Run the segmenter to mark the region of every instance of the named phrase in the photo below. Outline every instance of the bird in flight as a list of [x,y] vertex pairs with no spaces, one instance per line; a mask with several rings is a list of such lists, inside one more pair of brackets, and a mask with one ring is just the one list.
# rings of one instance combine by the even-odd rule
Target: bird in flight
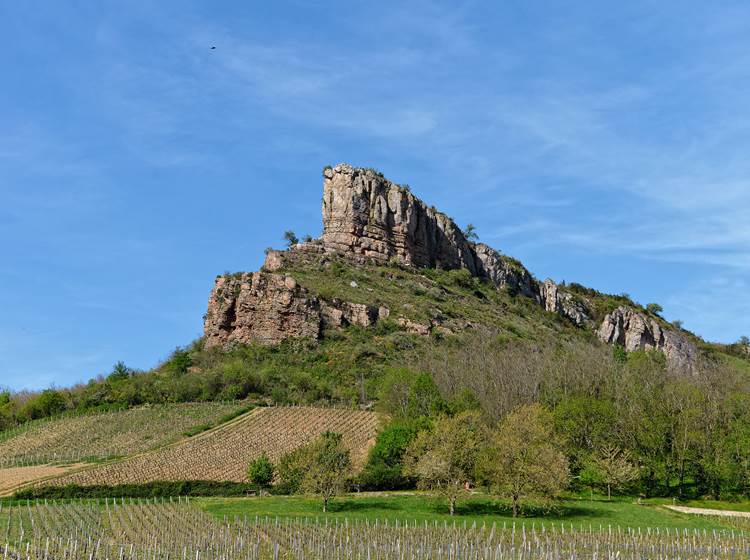
[[211,46],[210,48],[211,50],[215,50],[217,48],[215,46]]

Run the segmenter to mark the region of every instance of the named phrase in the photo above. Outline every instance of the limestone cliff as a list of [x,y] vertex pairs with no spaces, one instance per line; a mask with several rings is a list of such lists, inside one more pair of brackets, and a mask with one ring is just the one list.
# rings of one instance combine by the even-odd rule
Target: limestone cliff
[[597,331],[598,336],[603,342],[622,345],[627,351],[646,350],[658,350],[664,352],[670,367],[678,369],[692,369],[697,358],[698,350],[696,346],[684,336],[671,329],[667,329],[661,326],[658,321],[632,308],[621,306],[606,316]]
[[275,344],[289,337],[304,337],[317,338],[320,333],[321,306],[317,298],[312,296],[291,277],[272,273],[258,272],[218,277],[211,293],[204,325],[205,343],[207,347],[222,346],[232,343],[246,344],[254,341],[264,344]]
[[[283,271],[288,262],[303,257],[320,266],[326,265],[330,255],[338,255],[360,264],[388,264],[394,262],[413,268],[465,269],[500,289],[532,299],[548,312],[558,314],[577,327],[595,330],[602,342],[622,345],[628,350],[658,350],[664,352],[671,366],[689,369],[697,358],[697,347],[682,333],[666,327],[637,309],[623,306],[608,314],[600,325],[594,323],[591,297],[570,291],[550,280],[538,282],[521,263],[484,244],[470,242],[451,218],[424,203],[405,188],[390,181],[377,171],[341,164],[324,169],[322,212],[323,232],[320,240],[295,246],[289,251],[268,251],[263,271],[218,277],[211,295],[204,325],[206,346],[255,342],[275,344],[289,337],[319,338],[324,329],[357,325],[368,328],[391,314],[391,310],[376,304],[346,302],[336,297],[326,299],[312,293]],[[454,317],[450,326],[446,326],[441,311],[436,308],[418,322],[399,313],[391,318],[407,332],[426,334],[435,331],[442,334],[471,326],[470,322]]]
[[385,263],[393,259],[412,266],[450,269],[467,268],[475,275],[476,271],[474,251],[460,229],[449,217],[427,206],[407,189],[391,182],[373,170],[355,168],[345,163],[324,170],[323,203],[323,245],[327,250],[347,253],[365,260]]

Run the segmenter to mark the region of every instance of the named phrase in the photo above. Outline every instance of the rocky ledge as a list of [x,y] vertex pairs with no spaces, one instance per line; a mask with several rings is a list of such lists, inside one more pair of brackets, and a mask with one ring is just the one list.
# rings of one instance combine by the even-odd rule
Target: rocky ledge
[[[541,283],[519,262],[484,244],[471,242],[450,217],[425,204],[406,188],[390,181],[377,171],[340,164],[324,170],[322,214],[323,234],[319,240],[295,247],[292,251],[308,253],[323,260],[326,254],[335,253],[359,263],[395,263],[418,268],[464,269],[502,289],[533,299],[547,311],[560,315],[578,327],[591,329],[606,343],[622,345],[626,350],[656,350],[664,352],[671,367],[691,370],[698,356],[697,347],[683,334],[667,327],[636,309],[623,306],[608,314],[600,324],[594,323],[590,298],[572,292],[548,279]],[[335,300],[325,301],[311,293],[290,276],[278,273],[283,269],[287,252],[269,251],[262,272],[218,276],[210,297],[204,327],[207,346],[256,342],[273,345],[289,337],[319,338],[323,329],[357,325],[368,327],[390,314],[389,309]],[[407,331],[419,334],[429,334],[433,328],[441,328],[438,320],[423,325],[402,317],[396,317],[396,322]]]

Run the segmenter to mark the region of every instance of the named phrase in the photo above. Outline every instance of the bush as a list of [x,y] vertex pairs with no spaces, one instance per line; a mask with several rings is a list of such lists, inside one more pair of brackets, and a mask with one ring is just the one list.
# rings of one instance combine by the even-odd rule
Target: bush
[[268,487],[273,480],[275,468],[268,457],[264,452],[260,457],[251,463],[248,470],[248,478],[250,482],[260,487]]
[[368,490],[397,490],[415,487],[415,479],[403,475],[401,464],[405,451],[416,436],[420,428],[427,424],[409,423],[394,423],[385,428],[378,434],[375,444],[369,453],[367,462],[359,478],[361,485]]

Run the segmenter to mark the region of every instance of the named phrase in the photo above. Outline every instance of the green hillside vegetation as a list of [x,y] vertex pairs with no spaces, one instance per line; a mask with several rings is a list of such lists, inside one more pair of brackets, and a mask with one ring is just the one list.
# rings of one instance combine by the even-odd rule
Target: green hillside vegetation
[[[202,339],[174,352],[168,360],[149,372],[135,372],[119,364],[109,376],[72,389],[52,390],[36,395],[6,396],[0,409],[5,428],[33,419],[70,410],[87,410],[98,407],[130,407],[151,403],[239,399],[278,404],[341,404],[353,407],[375,407],[392,420],[382,431],[364,469],[352,482],[371,489],[413,488],[419,481],[418,473],[403,468],[410,444],[444,418],[475,411],[490,430],[521,406],[540,405],[551,420],[556,449],[564,454],[569,471],[568,487],[578,491],[604,491],[608,485],[616,495],[734,498],[750,493],[750,363],[742,347],[707,344],[696,338],[704,355],[693,374],[669,371],[662,353],[630,353],[598,343],[590,329],[577,328],[556,314],[546,312],[529,298],[473,278],[465,271],[417,270],[395,266],[364,266],[339,258],[322,264],[319,260],[294,260],[285,271],[322,298],[389,307],[391,316],[369,329],[355,327],[326,331],[320,341],[288,340],[276,347],[237,346],[227,350],[203,348]],[[596,318],[621,305],[634,305],[626,295],[612,296],[572,284],[566,288],[589,302]],[[638,471],[635,478],[613,484],[604,467],[606,454],[614,449]],[[396,322],[400,316],[416,323],[441,325],[428,337],[408,333]],[[640,309],[666,325],[656,305]],[[474,472],[466,473],[467,482],[490,485]]]

